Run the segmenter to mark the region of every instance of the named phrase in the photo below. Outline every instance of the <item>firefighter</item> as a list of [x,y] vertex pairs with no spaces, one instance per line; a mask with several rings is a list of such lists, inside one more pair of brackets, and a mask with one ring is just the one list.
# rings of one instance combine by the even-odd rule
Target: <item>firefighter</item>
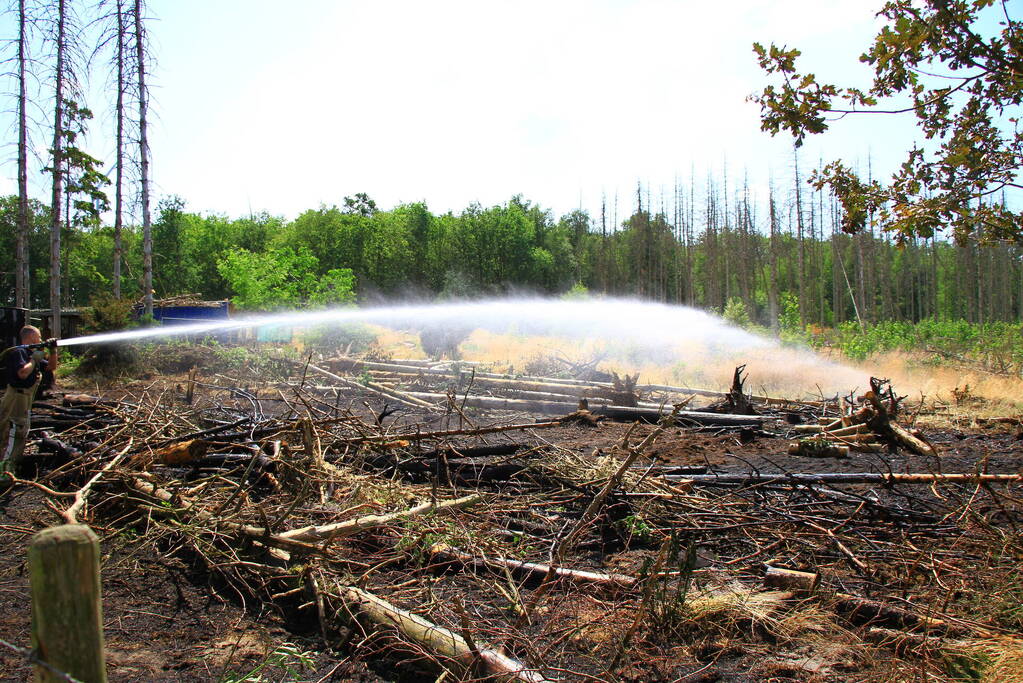
[[[0,472],[16,472],[21,461],[30,427],[30,412],[41,374],[45,370],[55,370],[59,363],[56,339],[49,339],[44,345],[39,329],[33,326],[25,326],[20,332],[21,345],[10,348],[3,353],[3,362],[0,372],[4,373],[7,387],[0,404]],[[44,348],[49,348],[49,360]]]

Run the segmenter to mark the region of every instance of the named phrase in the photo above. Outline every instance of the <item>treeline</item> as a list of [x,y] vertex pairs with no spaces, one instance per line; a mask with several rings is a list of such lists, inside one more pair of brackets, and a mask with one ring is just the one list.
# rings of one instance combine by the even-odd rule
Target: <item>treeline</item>
[[[842,234],[838,208],[824,193],[806,191],[797,184],[790,196],[770,196],[756,203],[747,187],[729,192],[726,184],[709,181],[701,189],[679,186],[666,196],[654,197],[640,189],[621,215],[615,202],[605,202],[595,217],[580,209],[559,217],[518,195],[496,207],[471,206],[458,213],[433,214],[424,203],[412,203],[381,211],[366,194],[347,198],[339,206],[312,208],[291,221],[263,213],[235,219],[191,212],[178,197],[161,201],[152,226],[154,287],[157,298],[192,292],[211,299],[232,298],[239,308],[262,310],[305,305],[401,298],[473,297],[509,293],[561,294],[573,288],[596,294],[631,296],[722,311],[768,327],[836,326],[847,321],[960,319],[972,322],[1018,321],[1023,313],[1023,252],[1014,244],[983,244],[983,235],[963,246],[938,239],[896,242],[881,233]],[[110,291],[114,253],[113,228],[104,226],[69,231],[64,241],[64,305],[79,306]],[[125,297],[142,297],[143,270],[141,229],[127,226],[122,230]],[[35,203],[30,262],[44,264],[48,208]],[[13,242],[17,196],[0,200],[0,236],[5,246]],[[40,266],[32,269],[33,293],[44,292],[48,271]],[[10,249],[3,249],[3,273],[7,285],[13,268]],[[46,305],[45,296],[33,295],[34,305]]]

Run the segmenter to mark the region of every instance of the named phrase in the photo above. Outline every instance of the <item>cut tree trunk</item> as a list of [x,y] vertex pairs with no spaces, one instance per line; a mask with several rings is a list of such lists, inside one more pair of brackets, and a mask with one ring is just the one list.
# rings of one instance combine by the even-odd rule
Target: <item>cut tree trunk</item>
[[[462,396],[455,399],[464,406],[501,410],[538,412],[545,414],[567,414],[578,410],[578,404],[549,401],[533,401],[475,396]],[[757,426],[775,418],[768,416],[733,415],[683,410],[678,412],[677,419],[680,424],[692,423],[711,426]],[[591,412],[595,415],[601,415],[613,419],[629,421],[641,421],[653,423],[671,414],[670,410],[604,405],[594,407]],[[409,392],[410,395],[426,400],[448,401],[448,394],[416,392]]]
[[342,590],[342,597],[351,613],[361,616],[378,627],[397,630],[402,637],[418,644],[437,656],[451,660],[470,670],[480,665],[488,675],[526,683],[547,683],[547,679],[535,670],[528,669],[525,665],[493,649],[477,643],[470,644],[465,638],[424,618],[402,609],[371,593],[355,587],[347,587]]
[[924,473],[845,473],[793,474],[779,473],[752,473],[733,475],[697,475],[663,475],[665,479],[675,482],[681,481],[693,484],[751,485],[768,483],[812,485],[821,484],[897,484],[963,483],[967,484],[988,483],[1013,483],[1023,481],[1023,475],[1015,474],[987,474],[965,473],[944,474]]
[[542,564],[526,562],[507,558],[497,558],[482,556],[476,557],[458,548],[439,543],[433,545],[430,550],[432,556],[443,561],[457,561],[467,565],[482,565],[500,572],[506,568],[517,574],[524,575],[540,580],[553,573],[556,578],[578,583],[591,584],[621,588],[633,587],[639,580],[635,577],[619,574],[570,569]]

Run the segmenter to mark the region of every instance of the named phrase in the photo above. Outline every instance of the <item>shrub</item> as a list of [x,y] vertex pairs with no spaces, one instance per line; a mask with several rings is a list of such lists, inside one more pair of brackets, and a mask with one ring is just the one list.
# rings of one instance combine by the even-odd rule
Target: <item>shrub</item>
[[105,294],[93,297],[90,301],[89,307],[83,312],[83,330],[89,334],[126,329],[134,326],[133,311],[134,306],[132,302],[126,299],[118,299]]
[[376,333],[366,325],[355,323],[345,324],[323,325],[312,328],[303,334],[301,338],[304,344],[310,347],[330,352],[341,351],[360,353],[367,351],[377,339]]
[[734,326],[745,329],[750,327],[752,322],[747,308],[744,302],[738,297],[731,297],[728,301],[724,309],[722,316],[725,321]]

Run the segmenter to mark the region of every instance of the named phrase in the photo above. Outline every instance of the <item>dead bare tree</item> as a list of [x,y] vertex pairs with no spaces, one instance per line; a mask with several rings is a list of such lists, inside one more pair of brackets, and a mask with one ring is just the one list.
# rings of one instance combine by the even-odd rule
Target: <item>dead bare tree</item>
[[131,12],[134,28],[134,42],[138,112],[140,180],[141,190],[141,204],[143,227],[143,290],[145,313],[148,317],[153,315],[152,225],[150,211],[150,194],[148,129],[147,125],[149,94],[146,83],[146,67],[148,54],[144,27],[145,19],[144,15],[145,7],[143,0],[134,0]]
[[28,133],[27,94],[28,60],[27,52],[29,39],[28,32],[30,23],[27,16],[26,0],[18,0],[18,23],[19,29],[17,43],[18,102],[17,106],[18,124],[18,192],[19,196],[16,238],[16,256],[15,305],[28,309],[30,298],[29,286],[30,282],[28,242],[31,222],[28,195],[27,167],[28,161]]
[[104,0],[98,7],[106,12],[99,19],[103,28],[95,51],[109,50],[115,94],[114,113],[115,130],[114,189],[114,246],[112,278],[112,295],[120,300],[122,289],[123,239],[123,227],[124,205],[123,198],[125,163],[126,165],[125,142],[127,136],[125,114],[125,96],[128,88],[130,49],[128,41],[129,17],[125,7],[126,0]]
[[63,160],[65,101],[72,74],[68,66],[68,11],[65,0],[58,0],[56,9],[57,13],[51,38],[55,44],[56,58],[54,80],[54,115],[51,172],[52,182],[50,260],[50,287],[51,329],[53,335],[59,336],[61,327],[61,238],[62,222],[61,207],[63,195]]

